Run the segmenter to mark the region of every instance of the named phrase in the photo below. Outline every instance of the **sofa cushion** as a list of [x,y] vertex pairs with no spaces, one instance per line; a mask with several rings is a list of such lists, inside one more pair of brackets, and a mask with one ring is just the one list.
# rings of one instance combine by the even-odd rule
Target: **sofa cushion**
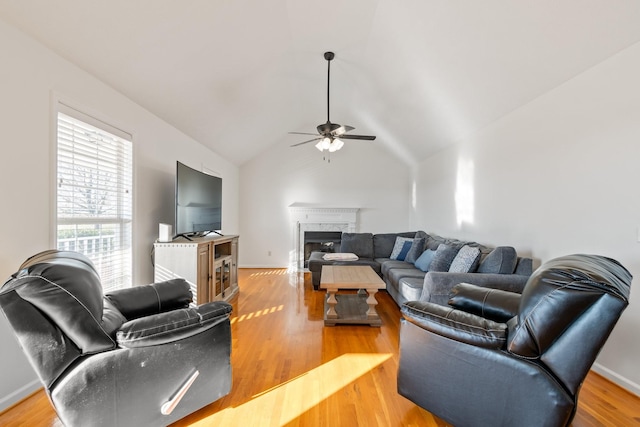
[[353,253],[362,258],[373,258],[373,233],[342,233],[340,251],[344,253]]
[[414,263],[415,267],[425,272],[429,271],[430,266],[434,257],[436,251],[431,249],[427,249],[422,253]]
[[458,252],[451,264],[448,271],[453,272],[466,273],[475,271],[479,262],[480,256],[480,249],[476,247],[473,247],[465,245]]
[[404,269],[413,267],[413,264],[403,261],[387,259],[376,259],[381,265],[381,271],[382,275],[387,276],[390,269],[399,268],[404,268]]
[[395,245],[396,239],[398,237],[413,238],[416,234],[416,232],[403,232],[399,233],[382,233],[373,235],[373,248],[374,254],[373,258],[390,258],[391,253]]
[[387,276],[389,280],[396,288],[402,278],[423,278],[426,273],[419,270],[415,268],[411,268],[399,269],[390,269]]
[[533,260],[530,258],[520,258],[519,256],[517,263],[514,274],[527,276],[531,276],[533,272]]
[[417,277],[404,277],[399,280],[398,287],[398,292],[408,301],[419,300],[421,296],[423,287],[423,278]]
[[405,258],[405,262],[414,263],[417,259],[423,252],[425,248],[426,237],[419,238],[417,237],[413,239],[412,245],[410,249]]
[[405,260],[407,254],[411,248],[414,240],[415,239],[403,237],[397,237],[395,243],[394,247],[390,255],[390,259],[395,260],[401,260],[401,261]]
[[459,248],[454,247],[443,244],[440,244],[434,255],[434,257],[429,268],[429,271],[441,271],[445,272],[449,271],[450,266],[457,254],[459,250]]
[[381,273],[381,267],[379,263],[373,259],[367,258],[362,258],[352,261],[334,261],[331,265],[345,265],[349,266],[358,265],[365,266],[363,265],[370,266],[379,276]]
[[503,246],[499,246],[494,249],[480,264],[477,270],[478,273],[512,274],[515,269],[517,261],[517,255],[515,250],[513,247]]
[[329,260],[325,260],[323,257],[325,253],[317,251],[313,251],[309,257],[308,263],[308,267],[311,272],[316,272],[320,273],[321,269],[323,265],[333,265],[336,261]]

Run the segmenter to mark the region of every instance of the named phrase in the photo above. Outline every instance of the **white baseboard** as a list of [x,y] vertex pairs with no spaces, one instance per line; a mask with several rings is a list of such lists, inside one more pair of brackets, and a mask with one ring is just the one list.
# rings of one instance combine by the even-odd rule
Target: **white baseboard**
[[640,385],[630,380],[607,368],[597,363],[593,363],[592,370],[618,385],[623,388],[636,395],[640,397]]
[[37,379],[30,382],[17,390],[14,391],[8,395],[0,398],[0,412],[1,412],[13,405],[24,399],[35,392],[43,386],[38,379]]

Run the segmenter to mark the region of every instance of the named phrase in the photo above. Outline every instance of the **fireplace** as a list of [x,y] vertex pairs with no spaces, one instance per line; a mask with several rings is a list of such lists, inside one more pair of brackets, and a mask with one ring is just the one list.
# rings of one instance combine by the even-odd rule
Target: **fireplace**
[[332,245],[334,250],[337,251],[342,232],[355,232],[357,223],[357,214],[358,208],[328,208],[314,207],[298,204],[294,204],[289,207],[291,221],[292,235],[291,267],[302,270],[306,267],[306,261],[309,256],[305,252],[309,249],[305,243],[305,235],[310,232],[317,233],[325,233],[329,232],[336,233],[328,239],[320,234],[316,234],[319,238],[307,236],[309,238],[322,241],[309,242],[311,247],[319,247],[328,251]]
[[308,262],[311,252],[316,251],[332,253],[335,252],[339,252],[342,232],[340,231],[305,231],[303,238],[304,267],[308,268]]

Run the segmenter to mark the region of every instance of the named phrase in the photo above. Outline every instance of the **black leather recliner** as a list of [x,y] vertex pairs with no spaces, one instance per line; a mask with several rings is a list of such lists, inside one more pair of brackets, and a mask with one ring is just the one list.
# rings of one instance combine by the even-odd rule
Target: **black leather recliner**
[[426,410],[458,427],[473,426],[568,426],[575,415],[579,390],[589,370],[628,302],[631,279],[630,273],[615,260],[595,255],[571,255],[552,260],[544,264],[530,277],[521,295],[467,285],[458,285],[453,292],[448,307],[417,301],[406,303],[402,308],[398,392]]
[[192,296],[188,283],[181,279],[110,292],[104,297],[98,274],[89,259],[77,252],[44,251],[28,259],[0,290],[0,307],[5,314],[31,364],[37,373],[61,421],[68,426],[153,426],[169,424],[229,393],[231,386],[231,333],[229,317],[232,309],[228,303],[218,301],[190,308]]

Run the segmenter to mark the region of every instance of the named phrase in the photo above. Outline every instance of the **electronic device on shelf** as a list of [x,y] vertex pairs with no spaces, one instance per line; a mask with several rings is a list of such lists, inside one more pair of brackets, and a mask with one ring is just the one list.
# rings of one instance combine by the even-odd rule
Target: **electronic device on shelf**
[[185,165],[178,161],[176,171],[175,200],[175,230],[176,236],[183,236],[188,239],[192,237],[201,237],[211,233],[222,235],[220,231],[222,227],[222,178],[207,174]]

